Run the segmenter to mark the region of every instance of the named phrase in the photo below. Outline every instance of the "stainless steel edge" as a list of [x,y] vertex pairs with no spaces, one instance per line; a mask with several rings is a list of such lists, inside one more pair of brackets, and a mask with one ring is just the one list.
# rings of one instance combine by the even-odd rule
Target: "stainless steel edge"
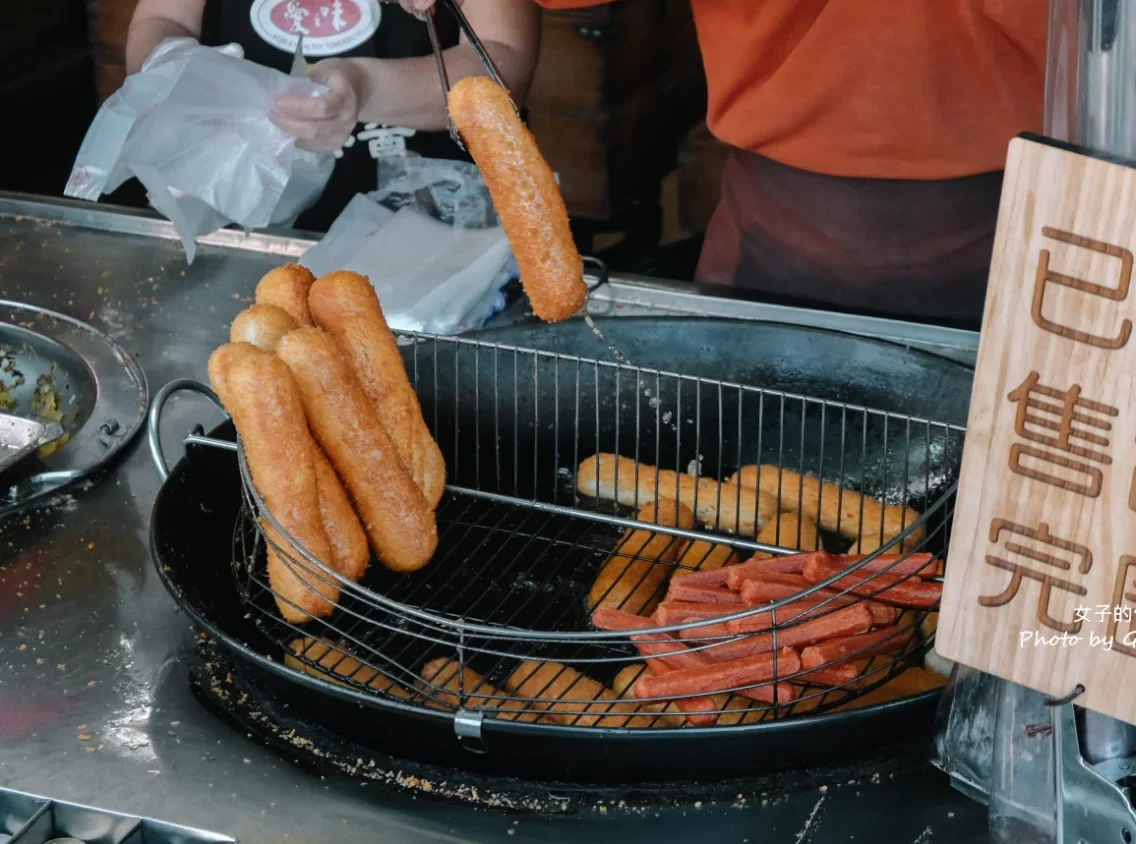
[[936,353],[972,365],[977,354],[979,333],[975,332],[913,323],[900,320],[860,316],[830,311],[792,307],[709,296],[693,291],[689,285],[679,282],[625,275],[613,275],[607,284],[594,291],[589,298],[589,312],[595,316],[632,316],[665,314],[733,318],[782,323],[846,332],[880,339]]
[[[0,191],[0,217],[24,218],[114,233],[136,235],[174,241],[179,240],[173,225],[153,212],[67,199],[48,198],[10,192]],[[245,232],[235,229],[225,229],[197,238],[199,244],[296,258],[317,242],[315,238],[298,236],[289,230],[271,230],[260,232]]]
[[[978,333],[895,320],[721,298],[698,293],[682,282],[616,274],[589,295],[588,311],[597,316],[686,315],[768,321],[840,331],[881,339],[939,354],[973,366],[978,347]],[[153,213],[64,199],[50,199],[0,191],[0,217],[23,217],[85,228],[176,241],[177,236],[172,224]],[[316,237],[285,230],[246,233],[229,228],[197,239],[201,244],[296,259],[317,242]]]

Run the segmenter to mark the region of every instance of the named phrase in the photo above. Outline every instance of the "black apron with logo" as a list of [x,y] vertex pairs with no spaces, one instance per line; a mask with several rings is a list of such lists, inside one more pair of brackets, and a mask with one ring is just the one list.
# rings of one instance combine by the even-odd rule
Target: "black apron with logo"
[[[305,57],[310,65],[322,59],[360,57],[394,59],[432,55],[426,25],[395,3],[379,3],[374,0],[206,0],[201,41],[206,46],[240,43],[247,59],[288,73],[291,67],[298,34],[303,32]],[[376,190],[380,159],[410,151],[425,157],[470,160],[445,132],[427,132],[376,124],[360,124],[339,155],[333,174],[319,201],[296,221],[296,228],[323,233],[356,194]],[[458,29],[451,16],[437,15],[437,25],[442,45],[447,48],[458,44]],[[436,94],[440,101],[443,95],[440,86]]]

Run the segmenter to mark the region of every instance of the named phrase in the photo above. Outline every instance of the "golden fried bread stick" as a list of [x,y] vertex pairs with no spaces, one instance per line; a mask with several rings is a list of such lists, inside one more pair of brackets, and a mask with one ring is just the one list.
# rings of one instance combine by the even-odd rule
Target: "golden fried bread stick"
[[[600,607],[610,607],[645,616],[650,615],[664,595],[666,584],[674,570],[668,563],[673,563],[683,551],[686,542],[680,538],[647,529],[633,529],[625,532],[620,543],[601,569],[590,591],[587,606],[589,613]],[[637,512],[636,520],[690,530],[694,525],[694,515],[689,509],[669,499],[663,499],[657,503],[648,503]]]
[[483,176],[520,269],[521,282],[537,317],[548,322],[560,322],[582,309],[588,290],[583,280],[583,262],[575,246],[564,201],[553,174],[530,132],[519,119],[506,91],[489,77],[477,76],[460,79],[449,92],[448,107],[452,119]]
[[411,473],[430,506],[435,508],[444,491],[446,467],[444,459],[425,422],[417,395],[411,384],[395,338],[388,326],[375,291],[365,277],[353,272],[328,273],[313,284],[308,299],[311,315],[316,324],[334,337],[360,383],[381,423],[395,446],[404,465]]
[[[909,508],[890,504],[810,475],[804,475],[789,469],[780,470],[775,465],[745,465],[730,480],[749,488],[757,488],[780,500],[781,509],[801,512],[810,518],[817,519],[820,527],[860,541],[849,553],[871,553],[918,521],[919,513]],[[916,547],[925,535],[920,527],[904,540],[902,550],[910,550]]]
[[375,554],[386,567],[398,571],[415,571],[428,563],[438,541],[433,511],[398,458],[397,453],[350,368],[332,337],[318,328],[299,328],[282,338],[276,352],[293,373],[312,432],[349,491]]
[[577,490],[582,494],[616,501],[627,506],[640,507],[658,498],[676,498],[694,513],[699,522],[713,530],[752,536],[763,526],[778,516],[777,500],[763,491],[730,483],[721,483],[709,478],[697,478],[688,474],[665,470],[612,454],[602,453],[581,461],[577,475]]
[[274,269],[265,275],[257,285],[255,296],[256,303],[276,306],[287,312],[300,327],[313,325],[308,306],[308,293],[315,279],[309,269],[297,264],[289,264]]
[[297,323],[288,312],[274,305],[254,304],[236,316],[230,330],[230,341],[235,343],[240,342],[247,342],[267,352],[274,352],[279,341],[284,335],[298,327]]
[[[264,505],[285,531],[317,559],[332,566],[333,556],[320,513],[313,444],[298,390],[289,369],[274,356],[245,343],[223,345],[212,354],[209,361],[210,381],[239,432],[252,480]],[[288,545],[268,523],[262,519],[268,541],[268,580],[281,613],[288,621],[303,622],[314,616],[330,615],[340,594],[330,575],[318,570]],[[273,545],[286,549],[290,560],[283,559]]]

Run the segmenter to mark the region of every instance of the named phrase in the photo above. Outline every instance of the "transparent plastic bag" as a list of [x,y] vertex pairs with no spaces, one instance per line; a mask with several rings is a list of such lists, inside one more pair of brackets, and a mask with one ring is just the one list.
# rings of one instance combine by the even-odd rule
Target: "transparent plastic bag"
[[102,106],[83,141],[64,194],[88,201],[115,190],[130,177],[137,177],[147,189],[150,203],[173,223],[191,263],[195,254],[194,238],[234,223],[248,230],[290,223],[320,196],[335,165],[331,153],[313,153],[297,148],[294,138],[267,119],[276,98],[285,93],[318,96],[328,89],[304,78],[295,78],[214,49],[193,45],[175,52],[131,76]]
[[378,191],[352,200],[320,242],[300,259],[316,276],[335,269],[355,270],[367,276],[375,287],[391,327],[437,334],[453,334],[479,327],[506,305],[501,289],[519,276],[508,243],[499,225],[481,175],[473,165],[459,161],[428,159],[409,154],[379,159]]
[[497,228],[499,224],[489,193],[480,172],[474,164],[462,161],[425,158],[412,153],[380,159],[377,190],[368,196],[393,212],[408,206],[439,221],[458,229],[478,229]]

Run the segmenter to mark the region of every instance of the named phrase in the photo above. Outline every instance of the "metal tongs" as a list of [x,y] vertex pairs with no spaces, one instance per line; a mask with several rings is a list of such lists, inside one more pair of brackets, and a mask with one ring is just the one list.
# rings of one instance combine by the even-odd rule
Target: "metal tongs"
[[[425,12],[424,17],[437,66],[447,113],[447,121],[449,133],[455,144],[464,151],[465,147],[461,140],[459,132],[449,115],[448,102],[450,87],[442,49],[434,21],[434,12],[438,5],[448,9],[458,23],[459,28],[473,48],[489,76],[504,89],[508,89],[494,62],[469,23],[456,0],[437,0],[436,5]],[[517,106],[509,97],[514,109],[519,114]]]

